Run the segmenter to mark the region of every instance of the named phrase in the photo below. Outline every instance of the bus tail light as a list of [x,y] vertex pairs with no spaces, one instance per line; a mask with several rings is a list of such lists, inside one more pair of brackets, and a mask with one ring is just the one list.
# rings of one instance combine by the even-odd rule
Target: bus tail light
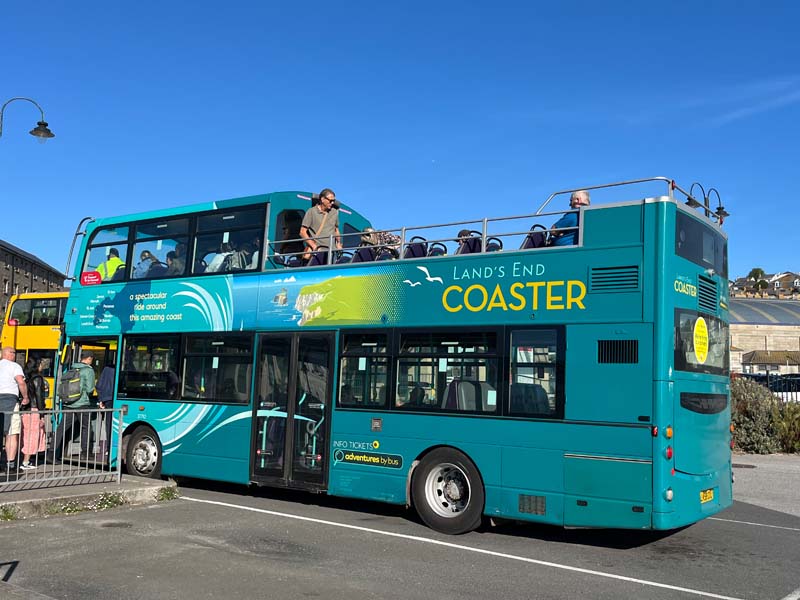
[[733,439],[731,439],[730,444],[730,448],[733,450],[735,446],[735,443]]
[[735,429],[735,425],[732,423],[730,425],[730,432],[733,433],[734,433]]
[[667,439],[672,439],[673,435],[673,430],[672,426],[668,426],[665,430],[665,435]]
[[668,446],[665,451],[665,455],[667,459],[672,459],[673,455],[673,450],[671,446]]
[[670,502],[673,500],[674,494],[672,488],[667,488],[664,493],[664,496],[667,501]]
[[652,426],[651,431],[652,431],[652,435],[653,437],[657,437],[658,433],[658,426]]
[[10,318],[7,324],[10,326],[15,327],[13,326],[18,326],[19,323],[17,319],[13,318]]

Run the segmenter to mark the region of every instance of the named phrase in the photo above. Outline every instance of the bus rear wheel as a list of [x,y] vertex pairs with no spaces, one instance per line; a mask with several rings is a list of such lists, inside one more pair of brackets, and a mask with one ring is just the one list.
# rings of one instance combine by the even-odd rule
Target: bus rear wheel
[[161,474],[161,446],[157,436],[153,430],[148,427],[138,427],[131,436],[127,443],[126,460],[127,472],[132,475],[151,478],[159,478]]
[[454,535],[465,533],[475,529],[480,525],[485,499],[483,485],[477,468],[463,453],[451,448],[439,448],[424,457],[414,473],[412,484],[412,493],[415,509],[424,523],[431,528],[442,533]]

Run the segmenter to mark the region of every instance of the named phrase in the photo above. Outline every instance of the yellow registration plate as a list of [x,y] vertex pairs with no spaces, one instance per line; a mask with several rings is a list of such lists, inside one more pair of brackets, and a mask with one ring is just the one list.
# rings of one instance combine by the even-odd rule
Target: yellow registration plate
[[705,503],[713,500],[714,496],[714,489],[708,489],[700,491],[700,502]]

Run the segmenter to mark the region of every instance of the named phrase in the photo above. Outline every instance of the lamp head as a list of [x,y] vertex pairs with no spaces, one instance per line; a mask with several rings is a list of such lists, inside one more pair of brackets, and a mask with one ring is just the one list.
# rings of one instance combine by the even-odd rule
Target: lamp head
[[41,142],[44,143],[48,139],[55,137],[51,130],[48,127],[48,123],[43,121],[39,121],[36,128],[32,129],[29,133],[35,137]]
[[697,208],[702,206],[702,203],[701,203],[692,196],[688,196],[685,204],[692,208]]

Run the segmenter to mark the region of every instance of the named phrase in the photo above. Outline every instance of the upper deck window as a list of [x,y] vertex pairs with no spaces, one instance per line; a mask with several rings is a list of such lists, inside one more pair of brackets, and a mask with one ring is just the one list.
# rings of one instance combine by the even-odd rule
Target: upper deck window
[[718,275],[724,278],[728,277],[727,252],[727,242],[719,231],[715,231],[712,227],[697,220],[679,210],[676,215],[675,250],[678,255],[706,269],[711,268]]
[[263,207],[213,213],[198,217],[197,228],[194,251],[195,261],[193,268],[194,273],[239,271],[244,270],[254,270],[259,267],[260,251],[263,236],[265,212]]
[[183,275],[185,271],[186,255],[189,237],[189,218],[180,218],[151,222],[135,225],[135,242],[133,248],[133,257],[136,262],[130,274],[133,279],[144,279]]
[[220,209],[215,211],[100,227],[93,232],[89,240],[82,268],[81,283],[86,285],[125,280],[145,280],[205,273],[242,271],[259,269],[267,205],[261,204],[237,209]]
[[18,325],[29,325],[31,318],[31,300],[27,299],[19,299],[14,302],[8,316],[9,320],[16,319]]
[[83,272],[98,272],[102,281],[116,281],[124,278],[127,263],[129,227],[110,227],[96,230],[93,235],[88,250],[83,268]]

